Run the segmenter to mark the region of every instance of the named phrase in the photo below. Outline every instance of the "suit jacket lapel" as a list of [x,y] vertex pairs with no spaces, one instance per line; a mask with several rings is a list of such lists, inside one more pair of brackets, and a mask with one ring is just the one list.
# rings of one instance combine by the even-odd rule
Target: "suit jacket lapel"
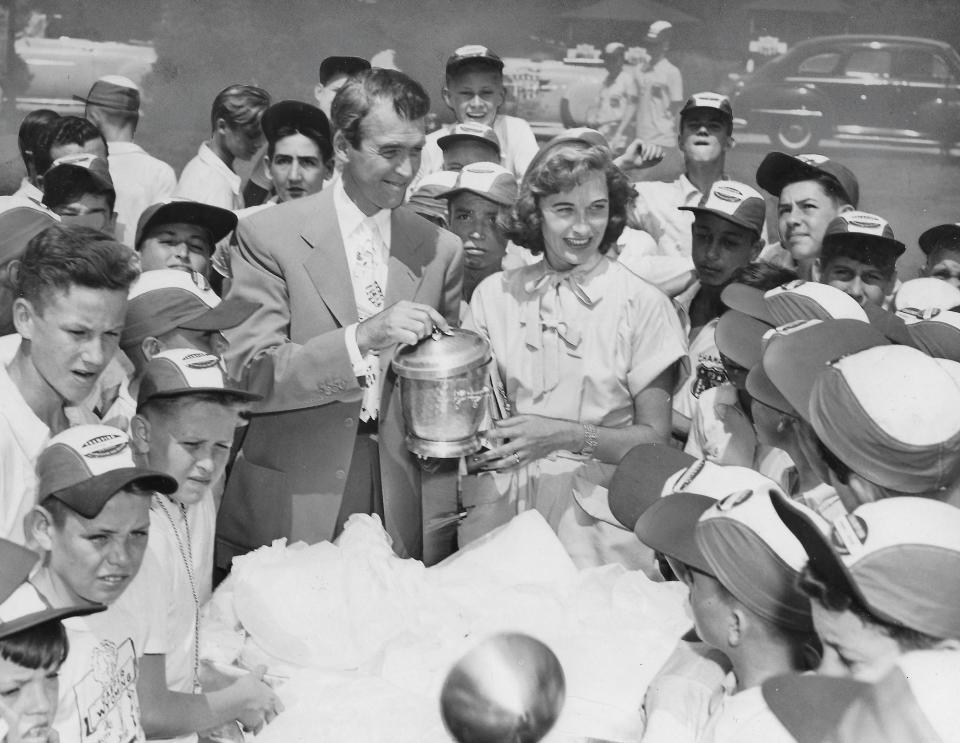
[[299,236],[313,249],[303,266],[325,304],[342,327],[358,321],[355,297],[344,245],[333,203],[333,188],[321,192],[318,198],[318,207],[303,226]]
[[419,249],[419,243],[408,229],[401,224],[396,209],[391,216],[391,242],[385,307],[402,300],[413,300],[422,280],[422,269],[417,260],[416,255]]

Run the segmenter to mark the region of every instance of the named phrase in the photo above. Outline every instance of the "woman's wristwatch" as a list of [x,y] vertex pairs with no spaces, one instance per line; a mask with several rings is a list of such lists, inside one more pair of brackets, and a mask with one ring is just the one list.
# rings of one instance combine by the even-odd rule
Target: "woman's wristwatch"
[[597,426],[585,423],[582,424],[583,434],[583,445],[578,453],[587,456],[592,456],[599,444],[599,432]]

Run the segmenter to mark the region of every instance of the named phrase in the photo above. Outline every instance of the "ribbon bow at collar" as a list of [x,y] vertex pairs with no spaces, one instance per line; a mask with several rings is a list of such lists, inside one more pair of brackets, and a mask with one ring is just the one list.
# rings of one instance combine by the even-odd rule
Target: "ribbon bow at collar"
[[541,367],[542,373],[541,388],[533,391],[535,398],[555,388],[559,382],[561,354],[566,353],[569,357],[580,358],[581,354],[579,349],[582,338],[581,330],[563,316],[561,293],[566,288],[584,307],[593,308],[596,303],[577,280],[583,276],[569,272],[557,272],[543,266],[544,273],[525,282],[523,288],[532,297],[523,304],[520,321],[524,328],[524,341],[528,348],[543,351]]

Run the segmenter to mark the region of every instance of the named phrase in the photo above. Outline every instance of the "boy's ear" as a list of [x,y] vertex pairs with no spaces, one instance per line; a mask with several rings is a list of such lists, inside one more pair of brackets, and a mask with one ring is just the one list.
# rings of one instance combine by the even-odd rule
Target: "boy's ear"
[[148,362],[158,353],[163,350],[163,344],[157,337],[149,336],[141,341],[140,348],[145,360]]
[[743,609],[739,607],[731,608],[728,618],[728,632],[727,639],[730,646],[735,647],[739,646],[743,641],[746,629],[747,617]]
[[16,331],[26,340],[32,340],[32,335],[35,311],[28,299],[19,296],[13,303],[13,320]]
[[214,131],[221,134],[225,134],[230,128],[226,120],[222,118],[218,118],[215,123]]
[[855,211],[855,207],[850,204],[844,204],[839,208],[839,213],[845,213]]
[[150,440],[151,428],[150,423],[143,415],[137,414],[130,420],[129,430],[132,448],[135,453],[142,456],[148,455],[150,448]]
[[31,547],[36,546],[45,552],[50,552],[52,548],[52,540],[51,531],[55,528],[52,516],[42,505],[36,505],[24,516],[24,531],[27,543]]
[[456,110],[452,102],[450,92],[448,88],[445,85],[442,89],[441,94],[444,101],[445,105],[452,110]]
[[765,244],[765,240],[761,236],[754,244],[751,250],[751,262],[756,261],[760,254]]

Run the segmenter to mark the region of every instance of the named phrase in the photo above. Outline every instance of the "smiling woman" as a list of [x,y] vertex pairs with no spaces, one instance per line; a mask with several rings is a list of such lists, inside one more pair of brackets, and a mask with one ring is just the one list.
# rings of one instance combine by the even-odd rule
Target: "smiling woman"
[[544,259],[532,265],[490,276],[478,286],[471,300],[472,325],[489,337],[511,414],[484,433],[492,447],[468,462],[475,473],[464,481],[464,503],[470,514],[460,527],[461,545],[472,540],[526,509],[535,508],[548,520],[575,561],[584,566],[616,561],[639,567],[635,538],[618,539],[617,530],[592,518],[586,499],[574,500],[606,485],[617,463],[628,450],[639,443],[665,441],[670,431],[670,391],[676,362],[686,347],[677,315],[667,297],[605,255],[621,233],[633,189],[612,162],[607,149],[569,141],[550,146],[535,160],[525,178],[510,221],[513,240]]

